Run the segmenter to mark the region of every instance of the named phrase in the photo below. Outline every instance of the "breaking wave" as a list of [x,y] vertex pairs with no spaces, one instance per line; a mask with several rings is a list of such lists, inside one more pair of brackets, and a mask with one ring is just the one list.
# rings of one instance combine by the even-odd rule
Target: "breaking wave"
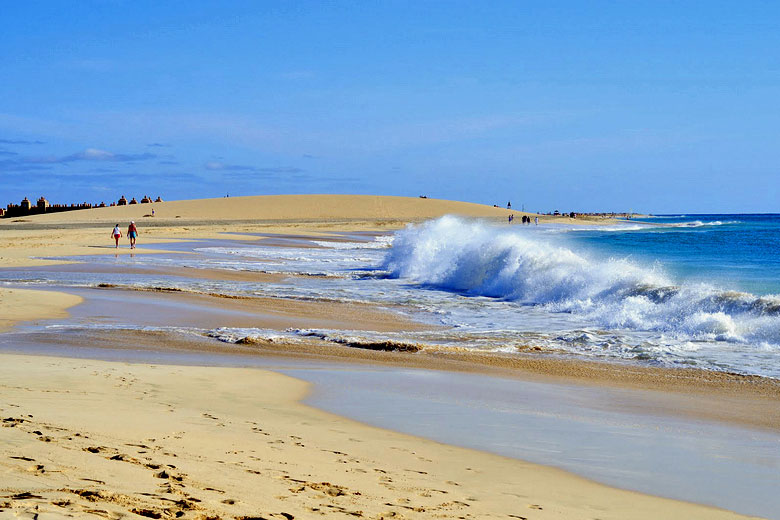
[[745,342],[750,341],[780,345],[780,295],[757,296],[749,293],[724,290],[709,284],[680,284],[671,279],[659,265],[647,266],[622,258],[600,258],[586,251],[574,249],[565,242],[538,235],[447,216],[418,225],[412,225],[397,233],[384,265],[390,276],[428,287],[466,295],[496,298],[524,305],[542,306],[545,310],[578,315],[594,326],[609,329],[627,329],[639,331],[658,331],[682,338]]
[[683,222],[668,224],[666,226],[673,227],[695,227],[718,226],[732,224],[739,224],[741,221],[717,221],[703,222],[699,220]]

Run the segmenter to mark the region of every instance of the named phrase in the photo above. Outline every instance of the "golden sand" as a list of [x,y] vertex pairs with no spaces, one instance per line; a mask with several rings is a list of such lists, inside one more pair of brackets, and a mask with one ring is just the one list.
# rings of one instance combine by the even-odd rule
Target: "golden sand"
[[[101,208],[32,216],[21,219],[37,223],[86,223],[90,222],[111,223],[119,222],[125,224],[133,219],[138,223],[152,219],[150,210],[155,209],[155,220],[208,221],[289,221],[299,224],[314,221],[353,220],[371,219],[381,221],[410,221],[436,217],[447,214],[477,217],[498,217],[505,218],[513,211],[474,203],[422,198],[363,195],[279,195],[275,196],[254,196],[174,201]],[[519,216],[524,213],[513,212]]]

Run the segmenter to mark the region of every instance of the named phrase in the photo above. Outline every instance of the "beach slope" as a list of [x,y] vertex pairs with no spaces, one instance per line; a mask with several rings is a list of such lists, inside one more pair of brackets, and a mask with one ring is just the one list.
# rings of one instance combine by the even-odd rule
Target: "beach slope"
[[481,518],[558,519],[586,518],[613,519],[730,519],[742,517],[721,510],[614,489],[557,470],[374,428],[299,404],[309,389],[306,384],[283,375],[254,369],[144,365],[0,354],[0,380],[2,427],[0,431],[0,511],[22,515],[172,518]]

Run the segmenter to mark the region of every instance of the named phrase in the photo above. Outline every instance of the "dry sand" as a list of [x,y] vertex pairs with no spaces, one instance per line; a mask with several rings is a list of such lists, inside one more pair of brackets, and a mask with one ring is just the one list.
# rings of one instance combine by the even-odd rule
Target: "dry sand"
[[617,519],[713,519],[742,518],[730,512],[609,488],[561,471],[369,427],[298,403],[308,390],[304,383],[276,373],[251,369],[139,365],[0,354],[2,403],[0,510],[28,517],[51,518],[68,515],[114,518],[262,518],[271,519],[314,518],[494,518],[561,519],[584,518]]
[[61,222],[80,223],[92,222],[107,223],[151,220],[151,209],[155,211],[155,220],[210,221],[285,221],[297,223],[340,220],[344,221],[369,219],[381,222],[394,221],[406,222],[451,214],[475,217],[495,217],[505,219],[511,212],[518,216],[531,214],[474,203],[444,200],[406,197],[362,195],[278,195],[274,196],[255,196],[176,201],[102,208],[32,216],[14,220],[25,220],[31,223],[57,223]]

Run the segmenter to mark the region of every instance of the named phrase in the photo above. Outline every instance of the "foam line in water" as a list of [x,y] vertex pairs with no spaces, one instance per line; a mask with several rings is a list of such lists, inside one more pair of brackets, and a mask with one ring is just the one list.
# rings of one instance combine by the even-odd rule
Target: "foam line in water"
[[418,225],[411,225],[397,233],[384,265],[390,276],[426,286],[470,296],[486,296],[528,305],[542,306],[549,311],[574,313],[601,328],[664,332],[685,338],[727,341],[758,341],[780,346],[780,295],[758,296],[747,293],[723,290],[708,284],[678,284],[667,276],[660,265],[641,265],[624,258],[601,258],[567,244],[563,239],[515,228],[500,227],[449,216]]

